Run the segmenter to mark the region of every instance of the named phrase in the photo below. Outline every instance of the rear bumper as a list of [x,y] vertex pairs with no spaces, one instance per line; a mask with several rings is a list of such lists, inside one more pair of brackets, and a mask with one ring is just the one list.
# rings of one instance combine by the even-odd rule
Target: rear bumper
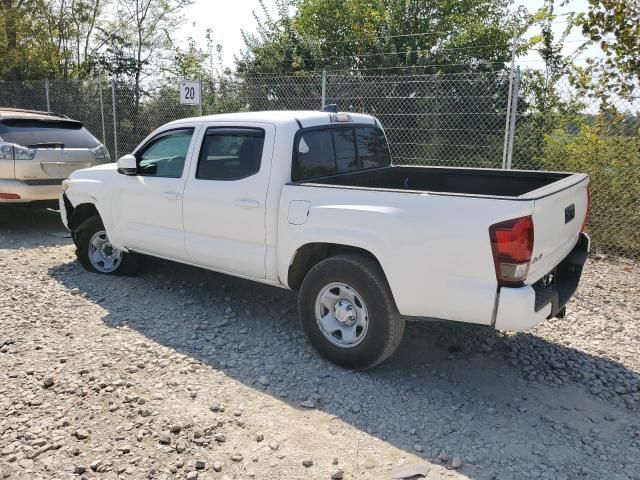
[[40,181],[22,181],[16,180],[0,179],[0,193],[11,194],[13,196],[17,195],[19,198],[6,199],[0,198],[0,203],[5,204],[20,204],[38,201],[55,200],[60,196],[62,179],[47,180],[44,184]]
[[552,273],[554,278],[551,285],[545,285],[541,280],[535,284],[517,288],[502,287],[499,292],[495,324],[495,329],[502,330],[522,331],[531,328],[541,321],[558,315],[576,291],[590,247],[590,240],[587,234],[581,233],[578,242],[571,252],[556,266]]

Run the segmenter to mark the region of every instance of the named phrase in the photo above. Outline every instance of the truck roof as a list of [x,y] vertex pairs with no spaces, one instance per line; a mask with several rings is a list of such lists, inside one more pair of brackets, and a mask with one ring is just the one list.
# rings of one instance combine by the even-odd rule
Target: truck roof
[[[334,114],[329,112],[306,110],[279,110],[277,111],[268,111],[246,112],[230,113],[210,115],[188,118],[174,121],[170,124],[176,124],[199,121],[230,121],[268,123],[272,124],[293,123],[297,123],[304,127],[310,127],[328,124],[332,123],[331,119]],[[354,123],[362,123],[375,125],[377,122],[375,118],[370,115],[348,112],[338,112],[350,115]]]

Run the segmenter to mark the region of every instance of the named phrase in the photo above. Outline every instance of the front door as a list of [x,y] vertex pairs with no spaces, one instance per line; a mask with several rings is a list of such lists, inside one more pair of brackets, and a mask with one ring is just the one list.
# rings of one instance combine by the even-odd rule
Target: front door
[[199,153],[194,158],[189,181],[185,187],[183,208],[187,252],[192,262],[215,270],[255,278],[265,278],[265,258],[266,250],[265,227],[265,213],[275,129],[272,125],[254,124],[226,126],[218,123],[212,123],[204,126],[198,141]]
[[186,254],[182,221],[182,200],[196,129],[195,125],[181,127],[159,133],[143,145],[135,154],[137,161],[137,176],[119,175],[118,186],[114,194],[114,213],[116,220],[116,235],[123,245],[132,250],[177,260],[186,260]]

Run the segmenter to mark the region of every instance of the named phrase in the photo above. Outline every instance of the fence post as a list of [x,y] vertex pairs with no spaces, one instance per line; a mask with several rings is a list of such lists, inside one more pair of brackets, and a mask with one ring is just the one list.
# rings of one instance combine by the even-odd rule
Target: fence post
[[506,114],[505,119],[505,131],[503,151],[503,155],[502,168],[505,169],[507,164],[508,149],[511,108],[512,95],[514,75],[516,47],[518,38],[517,29],[517,23],[514,23],[513,34],[511,53],[511,61],[509,75],[509,83]]
[[322,70],[322,91],[321,96],[322,94],[321,103],[321,108],[324,108],[326,104],[326,93],[327,79],[326,70]]
[[511,101],[511,109],[509,127],[508,149],[506,163],[506,168],[510,170],[512,167],[513,148],[517,114],[518,97],[520,81],[520,69],[518,65],[515,71],[514,77],[513,94]]
[[98,72],[99,95],[100,99],[101,127],[102,125],[102,142],[104,146],[106,143],[106,131],[105,127],[104,106],[103,98],[102,77],[102,73],[100,69]]
[[51,112],[50,99],[49,83],[49,79],[47,78],[45,78],[45,92],[46,98],[47,112]]
[[113,127],[114,151],[116,162],[118,158],[117,126],[116,105],[116,84],[115,79],[111,79],[112,103]]

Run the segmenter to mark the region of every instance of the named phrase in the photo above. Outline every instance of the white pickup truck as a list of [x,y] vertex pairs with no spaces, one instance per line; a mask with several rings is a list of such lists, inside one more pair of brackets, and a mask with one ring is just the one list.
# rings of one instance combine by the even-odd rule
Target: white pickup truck
[[588,175],[581,174],[481,169],[399,166],[393,165],[382,127],[376,118],[367,115],[321,111],[281,111],[215,115],[174,121],[156,130],[132,153],[112,164],[76,171],[64,183],[60,201],[63,222],[72,231],[79,261],[87,270],[107,274],[133,274],[142,253],[299,291],[300,324],[314,347],[329,360],[348,368],[370,368],[390,356],[400,343],[406,318],[417,317],[489,325],[502,330],[527,330],[544,319],[564,315],[564,306],[576,290],[589,249],[589,237],[583,232],[589,206]]

